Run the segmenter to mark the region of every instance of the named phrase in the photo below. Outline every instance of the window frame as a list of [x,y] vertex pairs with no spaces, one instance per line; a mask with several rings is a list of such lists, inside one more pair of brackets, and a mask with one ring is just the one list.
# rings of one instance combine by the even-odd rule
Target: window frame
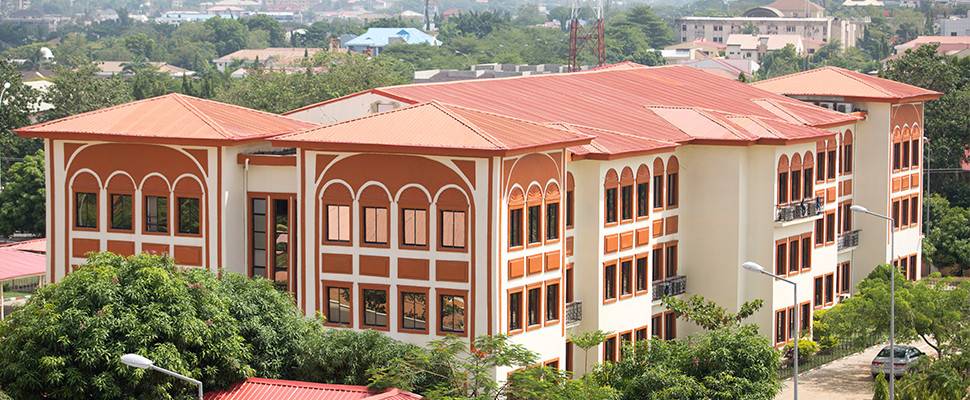
[[[634,261],[633,257],[628,257],[620,260],[618,264],[618,294],[620,299],[623,299],[631,297],[635,294]],[[624,292],[624,285],[628,284],[628,291]]]
[[[602,269],[603,273],[602,285],[603,293],[603,302],[604,304],[616,302],[618,300],[617,279],[617,274],[618,266],[616,261],[605,262]],[[613,296],[610,296],[611,292]]]
[[[109,200],[108,207],[108,232],[134,233],[134,229],[135,207],[133,194],[118,192],[112,192],[107,195]],[[127,227],[115,227],[115,218],[116,208],[115,200],[116,198],[121,199],[127,198],[128,204],[128,216]]]
[[[99,227],[100,212],[99,203],[99,194],[95,192],[91,192],[75,191],[73,196],[74,208],[74,214],[73,216],[74,220],[73,229],[85,231],[97,231]],[[90,226],[81,224],[81,205],[82,203],[79,199],[79,195],[86,195],[83,197],[93,196],[93,209],[94,213],[93,217],[94,223]]]
[[[383,331],[388,331],[392,320],[390,302],[390,289],[389,285],[377,284],[372,284],[358,283],[358,293],[360,305],[359,309],[360,317],[360,329],[367,329]],[[366,291],[384,292],[384,308],[386,325],[374,325],[367,323],[367,311]]]
[[523,205],[511,206],[508,213],[508,245],[510,251],[518,250],[524,248],[525,243],[524,220],[525,209]]
[[[461,250],[466,249],[468,242],[468,214],[465,210],[442,209],[439,212],[439,238],[440,248],[451,250]],[[452,215],[451,219],[452,223],[452,244],[450,245],[445,244],[445,237],[444,233],[447,227],[445,225],[445,217],[446,213],[450,213]],[[456,235],[459,231],[456,222],[459,215],[462,221],[461,230],[461,234],[462,242],[460,246],[454,246]]]
[[[464,337],[468,335],[468,321],[469,315],[468,295],[466,290],[444,289],[435,289],[436,311],[436,331],[439,336],[451,335]],[[452,297],[461,298],[462,302],[462,331],[454,331],[444,329],[444,297]]]
[[[323,313],[325,317],[324,325],[334,327],[353,328],[355,323],[354,308],[354,286],[352,282],[334,281],[325,280],[321,282],[321,289],[322,302],[325,306]],[[347,314],[349,321],[345,323],[341,322],[334,322],[330,315],[330,289],[340,289],[347,290],[349,303],[348,305]],[[343,312],[341,309],[341,316]]]
[[[523,287],[512,288],[507,290],[507,312],[506,317],[507,321],[506,328],[508,335],[512,335],[519,334],[525,331],[525,288]],[[512,306],[517,305],[518,316],[514,319],[518,324],[517,326],[513,326],[513,319]],[[518,295],[518,300],[513,300],[513,295]]]
[[[389,207],[377,205],[360,205],[361,220],[360,245],[367,247],[388,247],[390,240],[390,211]],[[373,240],[369,240],[368,236],[370,229],[370,221],[369,214],[372,209],[375,220],[373,222],[374,236]],[[381,227],[379,213],[383,211],[383,227]],[[383,232],[383,241],[381,241],[381,235]]]
[[[562,319],[562,308],[563,300],[562,285],[559,279],[545,281],[543,289],[543,326],[548,326],[557,324]],[[554,303],[551,303],[550,292],[550,288],[555,288],[555,296]],[[550,310],[553,310],[555,314],[554,317],[550,314]]]
[[[407,248],[418,248],[423,249],[428,247],[429,219],[428,209],[424,208],[402,207],[400,211],[400,246]],[[409,243],[407,238],[408,234],[407,219],[407,214],[412,212],[412,225],[413,231],[411,234],[413,243]],[[418,219],[419,214],[423,214],[423,229],[424,227],[423,243],[417,240],[419,231],[419,223]]]
[[558,201],[554,201],[545,203],[544,212],[545,217],[544,220],[544,235],[543,235],[545,243],[554,243],[560,239],[560,213],[561,215],[560,204]]
[[[143,224],[142,229],[142,233],[150,235],[169,235],[170,227],[170,219],[169,217],[171,205],[170,200],[168,195],[156,194],[145,194],[143,197],[143,216],[142,220]],[[160,210],[164,212],[164,216],[160,219],[158,215],[155,215],[156,220],[162,219],[165,222],[157,222],[154,224],[149,223],[149,204],[151,203],[150,199],[156,199],[155,207],[156,211]],[[158,199],[162,199],[166,202],[164,208],[159,208],[157,204]],[[150,228],[154,225],[163,227],[162,230],[153,230]]]
[[[649,276],[650,272],[649,268],[649,259],[648,255],[644,253],[636,256],[634,260],[634,291],[635,295],[643,295],[650,291],[650,281]],[[642,274],[643,288],[640,288],[641,276]]]
[[[525,320],[525,329],[527,332],[541,328],[543,326],[544,312],[543,306],[544,302],[543,283],[539,282],[525,286],[524,298],[525,304],[524,314]],[[533,307],[536,307],[535,311],[537,319],[534,324],[530,319]],[[534,305],[531,297],[532,293],[537,293],[537,297]]]
[[[324,234],[322,235],[324,244],[330,244],[351,245],[353,238],[353,226],[352,222],[354,217],[353,213],[354,209],[351,204],[332,203],[324,204],[324,222],[323,226]],[[336,212],[336,220],[337,226],[336,231],[337,237],[332,239],[331,235],[332,231],[331,226],[332,222],[331,217],[333,212]],[[345,236],[341,230],[344,211],[346,211],[347,222],[346,223],[347,231]]]
[[[398,331],[405,333],[428,334],[431,322],[429,317],[430,313],[431,298],[429,293],[430,289],[426,287],[397,285],[398,295],[398,312],[399,318],[398,327]],[[406,294],[412,294],[423,295],[425,300],[424,321],[424,329],[409,328],[405,326],[405,314],[406,310],[404,298]]]

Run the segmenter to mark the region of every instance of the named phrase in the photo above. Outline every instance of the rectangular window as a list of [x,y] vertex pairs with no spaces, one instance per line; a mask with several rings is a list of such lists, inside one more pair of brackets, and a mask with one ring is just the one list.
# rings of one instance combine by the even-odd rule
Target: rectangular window
[[605,190],[605,213],[606,223],[613,223],[617,222],[617,209],[616,211],[617,203],[617,188],[610,188]]
[[800,330],[803,334],[807,332],[811,329],[811,320],[812,322],[811,313],[811,307],[809,303],[804,303],[799,306],[800,310],[799,309]]
[[838,279],[839,281],[838,288],[839,293],[849,293],[851,288],[851,267],[849,262],[846,262],[839,265],[838,270]]
[[788,269],[787,266],[788,257],[787,254],[787,242],[782,241],[777,243],[776,244],[776,248],[775,273],[778,275],[785,275]]
[[908,141],[901,144],[902,151],[901,160],[901,165],[903,169],[909,168],[911,159],[910,154],[911,149]]
[[920,152],[920,139],[913,139],[911,142],[911,166],[915,167],[919,166],[921,153]]
[[826,304],[830,304],[834,302],[834,274],[827,274],[824,279],[825,301]]
[[557,240],[559,237],[559,203],[550,203],[546,205],[546,240]]
[[551,284],[546,286],[545,320],[548,322],[551,321],[555,321],[559,319],[559,305],[560,301],[559,296],[559,284]]
[[145,196],[145,228],[146,232],[165,233],[168,231],[168,198],[156,196]]
[[344,205],[327,205],[327,241],[336,241],[349,242],[351,225],[350,216],[350,206]]
[[606,339],[603,344],[604,354],[604,361],[617,362],[617,339],[615,336]]
[[852,173],[853,165],[853,144],[845,144],[844,147],[844,156],[843,165],[844,171],[848,174]]
[[820,245],[824,243],[824,219],[821,218],[815,221],[814,234],[815,239],[814,241],[815,245]]
[[518,247],[523,245],[523,224],[523,210],[520,208],[509,210],[509,247]]
[[676,207],[678,203],[678,199],[679,195],[678,190],[678,173],[669,173],[667,176],[667,207]]
[[268,278],[267,269],[267,202],[266,198],[252,198],[250,212],[251,249],[252,273],[252,277],[259,277]]
[[271,279],[284,283],[288,283],[288,269],[290,262],[290,214],[289,216],[290,204],[289,199],[273,199],[273,224],[271,228],[273,235],[272,239],[273,247],[273,271]]
[[794,307],[790,307],[787,311],[788,315],[787,314],[788,320],[788,339],[794,339],[796,331],[796,320],[795,316]]
[[851,201],[843,205],[842,213],[843,217],[843,231],[848,232],[852,230],[852,220]]
[[403,221],[402,243],[405,245],[418,246],[423,246],[427,245],[427,210],[421,209],[403,209],[402,213]]
[[907,278],[911,280],[917,280],[917,259],[915,254],[909,256],[909,268],[907,271]]
[[132,230],[132,199],[131,195],[117,194],[111,194],[111,228],[119,230]]
[[827,157],[827,173],[828,179],[834,179],[836,175],[836,150],[829,150]]
[[644,340],[648,339],[647,329],[648,328],[645,327],[637,329],[636,330],[634,334],[635,343],[638,343]]
[[609,264],[604,269],[604,298],[607,300],[612,300],[616,298],[616,264]]
[[386,290],[378,289],[362,289],[361,291],[363,310],[363,326],[384,328],[388,327],[388,299]]
[[801,262],[800,239],[796,238],[789,242],[789,258],[788,273],[799,273],[801,266],[800,260]]
[[801,175],[801,171],[795,170],[791,172],[791,199],[793,202],[802,200],[801,184],[802,180]]
[[816,152],[817,164],[817,168],[816,173],[817,171],[816,181],[821,182],[825,181],[826,173],[826,152],[822,151]]
[[649,212],[649,204],[648,202],[649,198],[648,183],[637,183],[637,217],[643,217],[648,216]]
[[910,205],[910,200],[908,198],[901,200],[900,219],[901,219],[900,224],[901,226],[905,227],[910,225],[909,217],[910,213],[909,211]]
[[87,193],[79,192],[75,194],[75,226],[81,228],[97,228],[98,208],[97,194],[93,193]]
[[523,317],[522,310],[523,294],[521,290],[509,293],[509,332],[520,330],[523,328]]
[[780,172],[778,175],[778,194],[777,192],[778,200],[778,204],[783,204],[788,203],[789,199],[789,190],[788,183],[789,181],[788,172]]
[[801,259],[801,269],[804,270],[811,269],[811,257],[812,245],[810,236],[806,236],[801,239],[801,253],[802,251]]
[[835,241],[835,236],[836,224],[834,211],[826,214],[825,219],[826,236],[825,238],[826,243],[831,243]]
[[633,190],[632,186],[622,186],[620,195],[621,207],[621,216],[622,220],[628,220],[633,218]]
[[656,208],[662,208],[664,199],[663,195],[664,191],[663,184],[663,176],[657,175],[653,177],[653,198],[654,196],[653,207]]
[[648,282],[647,257],[641,257],[636,259],[636,291],[639,292],[648,290]]
[[541,205],[528,206],[528,218],[527,233],[528,243],[531,244],[541,242]]
[[387,208],[369,207],[364,207],[364,242],[372,244],[387,244],[388,211]]
[[402,329],[423,331],[427,329],[427,314],[428,310],[427,299],[427,294],[414,292],[401,292],[402,314]]
[[893,170],[897,170],[901,168],[901,159],[900,155],[901,149],[901,144],[897,142],[893,144],[892,154],[893,160]]
[[672,312],[668,312],[664,314],[664,337],[663,335],[664,340],[672,340],[676,339],[676,314]]
[[456,333],[463,334],[465,331],[465,301],[464,296],[454,295],[441,295],[439,299],[440,308],[439,312],[440,316],[440,330],[444,333]]
[[899,228],[900,224],[900,214],[899,216],[900,208],[900,200],[896,200],[892,202],[892,214],[891,216],[893,220],[893,228]]
[[465,212],[461,211],[448,211],[446,210],[441,212],[441,229],[442,247],[451,248],[465,248],[466,227]]
[[918,194],[912,198],[910,206],[910,223],[914,225],[918,224],[918,219],[920,211],[920,207],[918,203],[919,199]]
[[678,246],[675,244],[671,245],[667,245],[665,248],[665,277],[670,278],[678,275]]
[[786,310],[776,311],[775,320],[775,343],[781,343],[785,342],[787,338],[786,329],[787,318],[786,314]]
[[657,314],[652,316],[651,321],[651,330],[652,336],[659,339],[662,338],[662,334],[663,334],[662,330],[663,320],[662,314]]
[[571,190],[566,192],[566,227],[574,227],[574,192]]
[[191,235],[199,235],[199,199],[192,197],[178,197],[179,233],[183,233]]
[[631,260],[621,261],[620,268],[620,293],[622,296],[629,295],[633,294],[633,266]]
[[327,297],[327,312],[326,317],[328,323],[348,326],[352,324],[351,315],[351,299],[350,288],[340,287],[327,287],[326,293]]
[[527,315],[526,313],[527,320],[527,324],[529,327],[542,324],[541,307],[542,307],[541,300],[541,294],[542,290],[541,287],[527,289]]
[[573,269],[571,265],[566,269],[565,278],[565,303],[572,303],[574,300],[574,273]]
[[814,286],[813,307],[819,307],[823,305],[824,299],[823,277],[816,277],[814,280]]
[[663,249],[658,247],[652,250],[652,265],[653,281],[660,281],[664,279],[663,268]]

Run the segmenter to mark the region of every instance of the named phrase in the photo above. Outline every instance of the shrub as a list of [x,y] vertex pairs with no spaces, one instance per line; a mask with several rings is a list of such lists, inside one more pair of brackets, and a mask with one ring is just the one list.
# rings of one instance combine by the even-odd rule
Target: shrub
[[[818,343],[810,339],[803,338],[798,341],[799,347],[799,357],[808,357],[812,356],[816,354],[820,351],[820,347]],[[783,354],[788,355],[793,354],[793,346],[794,348],[793,342],[785,345]]]

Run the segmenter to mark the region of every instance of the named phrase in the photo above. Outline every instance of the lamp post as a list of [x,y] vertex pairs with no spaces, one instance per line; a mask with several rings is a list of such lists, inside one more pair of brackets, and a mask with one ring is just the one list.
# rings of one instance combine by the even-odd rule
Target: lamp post
[[872,212],[860,205],[852,205],[850,208],[851,211],[865,214],[879,218],[887,221],[889,229],[890,239],[890,263],[891,267],[890,286],[890,322],[889,345],[890,349],[889,360],[890,367],[889,382],[889,399],[894,400],[895,368],[894,369],[895,353],[894,343],[895,321],[895,277],[896,267],[894,261],[894,230],[895,220],[891,217]]
[[160,372],[178,379],[189,382],[197,386],[198,390],[198,399],[203,400],[204,398],[202,382],[166,369],[155,366],[153,361],[147,358],[137,354],[126,354],[121,357],[121,362],[130,367],[142,369],[148,369]]
[[796,333],[794,343],[793,381],[794,400],[798,400],[798,375],[799,353],[800,328],[801,322],[799,318],[800,308],[798,304],[797,285],[795,282],[769,272],[765,268],[759,264],[748,260],[741,265],[746,270],[762,274],[787,283],[792,285],[793,291],[794,316]]

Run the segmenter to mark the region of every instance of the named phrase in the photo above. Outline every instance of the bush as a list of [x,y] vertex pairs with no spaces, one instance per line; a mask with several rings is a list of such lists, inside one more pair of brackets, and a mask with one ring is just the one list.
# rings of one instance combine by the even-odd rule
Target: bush
[[0,387],[13,398],[73,399],[78,398],[129,399],[139,398],[170,399],[193,394],[196,388],[159,373],[125,367],[118,360],[124,353],[138,353],[154,360],[158,365],[201,380],[207,389],[219,389],[250,376],[286,376],[303,362],[304,346],[301,339],[315,324],[302,318],[289,296],[274,290],[268,281],[247,279],[229,274],[219,281],[212,273],[198,269],[178,270],[170,259],[146,255],[126,259],[109,253],[92,255],[87,262],[59,283],[41,288],[27,303],[0,326]]
[[[799,345],[799,357],[808,357],[812,356],[816,354],[820,351],[820,347],[818,343],[810,339],[801,338],[798,343]],[[793,342],[785,345],[783,350],[783,354],[788,355],[793,354],[793,349],[794,347]]]
[[[818,344],[820,352],[827,352],[839,344],[839,340],[827,323],[823,319],[824,315],[830,310],[824,309],[822,310],[816,310],[813,314],[812,328],[813,336],[813,340]],[[840,306],[837,304],[833,309]]]

